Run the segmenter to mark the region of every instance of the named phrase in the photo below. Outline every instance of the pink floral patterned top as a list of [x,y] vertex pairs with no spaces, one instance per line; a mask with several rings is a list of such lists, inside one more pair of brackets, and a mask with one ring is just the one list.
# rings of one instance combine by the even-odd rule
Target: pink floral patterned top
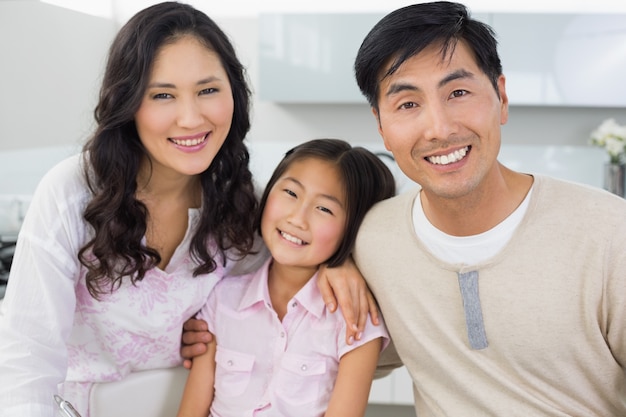
[[121,287],[98,300],[90,297],[85,285],[85,271],[78,261],[76,254],[90,236],[81,215],[90,195],[81,176],[80,161],[77,156],[60,163],[47,174],[38,187],[21,230],[6,294],[0,313],[0,408],[3,416],[44,417],[55,415],[53,394],[58,393],[71,402],[83,417],[88,417],[88,395],[92,383],[120,380],[133,371],[170,367],[181,364],[180,349],[183,323],[201,309],[213,287],[225,272],[221,266],[212,274],[193,277],[192,272],[196,265],[189,255],[189,244],[199,216],[199,210],[190,209],[187,233],[165,270],[156,269],[149,272],[142,281],[134,285],[125,280]]

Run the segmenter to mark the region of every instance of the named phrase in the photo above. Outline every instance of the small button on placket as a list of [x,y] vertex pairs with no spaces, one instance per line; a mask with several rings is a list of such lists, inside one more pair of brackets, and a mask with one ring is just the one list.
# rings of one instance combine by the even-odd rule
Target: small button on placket
[[308,368],[306,364],[302,364],[301,366],[301,370],[304,372],[307,371]]

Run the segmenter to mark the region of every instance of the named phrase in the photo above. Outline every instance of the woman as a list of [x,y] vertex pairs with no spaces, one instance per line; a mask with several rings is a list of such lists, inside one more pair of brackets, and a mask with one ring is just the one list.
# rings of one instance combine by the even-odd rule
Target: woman
[[249,127],[249,92],[242,67],[228,38],[209,17],[187,5],[168,2],[149,7],[131,18],[113,40],[95,113],[97,128],[81,155],[69,158],[52,169],[41,182],[35,194],[19,236],[0,324],[0,408],[5,416],[54,416],[53,394],[60,393],[85,417],[89,416],[88,395],[93,383],[120,380],[133,371],[176,366],[181,363],[180,343],[183,324],[201,308],[213,286],[228,270],[233,262],[251,251],[254,240],[252,212],[257,208],[248,162],[248,153],[243,141]]

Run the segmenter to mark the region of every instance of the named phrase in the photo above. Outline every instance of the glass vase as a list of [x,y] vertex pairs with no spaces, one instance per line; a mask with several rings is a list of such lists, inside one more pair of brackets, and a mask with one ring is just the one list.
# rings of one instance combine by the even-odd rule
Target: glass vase
[[606,163],[604,171],[604,189],[608,190],[608,191],[621,197],[625,197],[625,187],[626,165],[622,163]]

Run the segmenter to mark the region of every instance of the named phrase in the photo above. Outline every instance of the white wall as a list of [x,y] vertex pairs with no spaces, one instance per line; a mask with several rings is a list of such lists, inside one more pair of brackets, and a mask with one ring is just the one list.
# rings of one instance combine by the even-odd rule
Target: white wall
[[[80,13],[32,0],[2,0],[0,6],[0,150],[28,148],[81,143],[91,131],[93,109],[107,48],[119,24],[112,20]],[[358,142],[379,141],[374,120],[367,105],[283,105],[255,100],[253,106],[252,128],[249,137],[250,141],[290,141],[297,142],[316,137],[339,137]],[[586,144],[589,133],[605,118],[614,117],[626,124],[626,108],[532,107],[517,106],[511,109],[510,121],[504,128],[504,144]],[[266,4],[268,10],[291,9],[296,2],[248,2],[242,0],[222,3],[243,5],[240,17],[224,11],[214,18],[231,37],[248,72],[253,91],[258,89],[257,12],[251,5]],[[509,2],[510,10],[527,11],[555,11],[560,7],[568,12],[589,11],[589,0],[562,3],[546,1],[535,4],[535,10],[529,9],[527,1]],[[124,21],[131,9],[155,3],[149,0],[116,1],[112,5],[120,14],[119,20]],[[596,12],[626,11],[626,2],[599,0],[592,3]],[[503,10],[500,2],[476,1],[466,3],[475,11]],[[324,10],[336,5],[333,10],[346,12],[348,1],[316,2]],[[362,11],[379,10],[380,2],[364,2]],[[213,16],[208,2],[196,1],[197,5]],[[405,3],[396,1],[384,3],[390,10]]]
[[92,114],[105,56],[110,41],[118,26],[112,21],[33,1],[0,1],[0,149],[13,149],[58,144],[74,143],[88,134],[92,127]]

